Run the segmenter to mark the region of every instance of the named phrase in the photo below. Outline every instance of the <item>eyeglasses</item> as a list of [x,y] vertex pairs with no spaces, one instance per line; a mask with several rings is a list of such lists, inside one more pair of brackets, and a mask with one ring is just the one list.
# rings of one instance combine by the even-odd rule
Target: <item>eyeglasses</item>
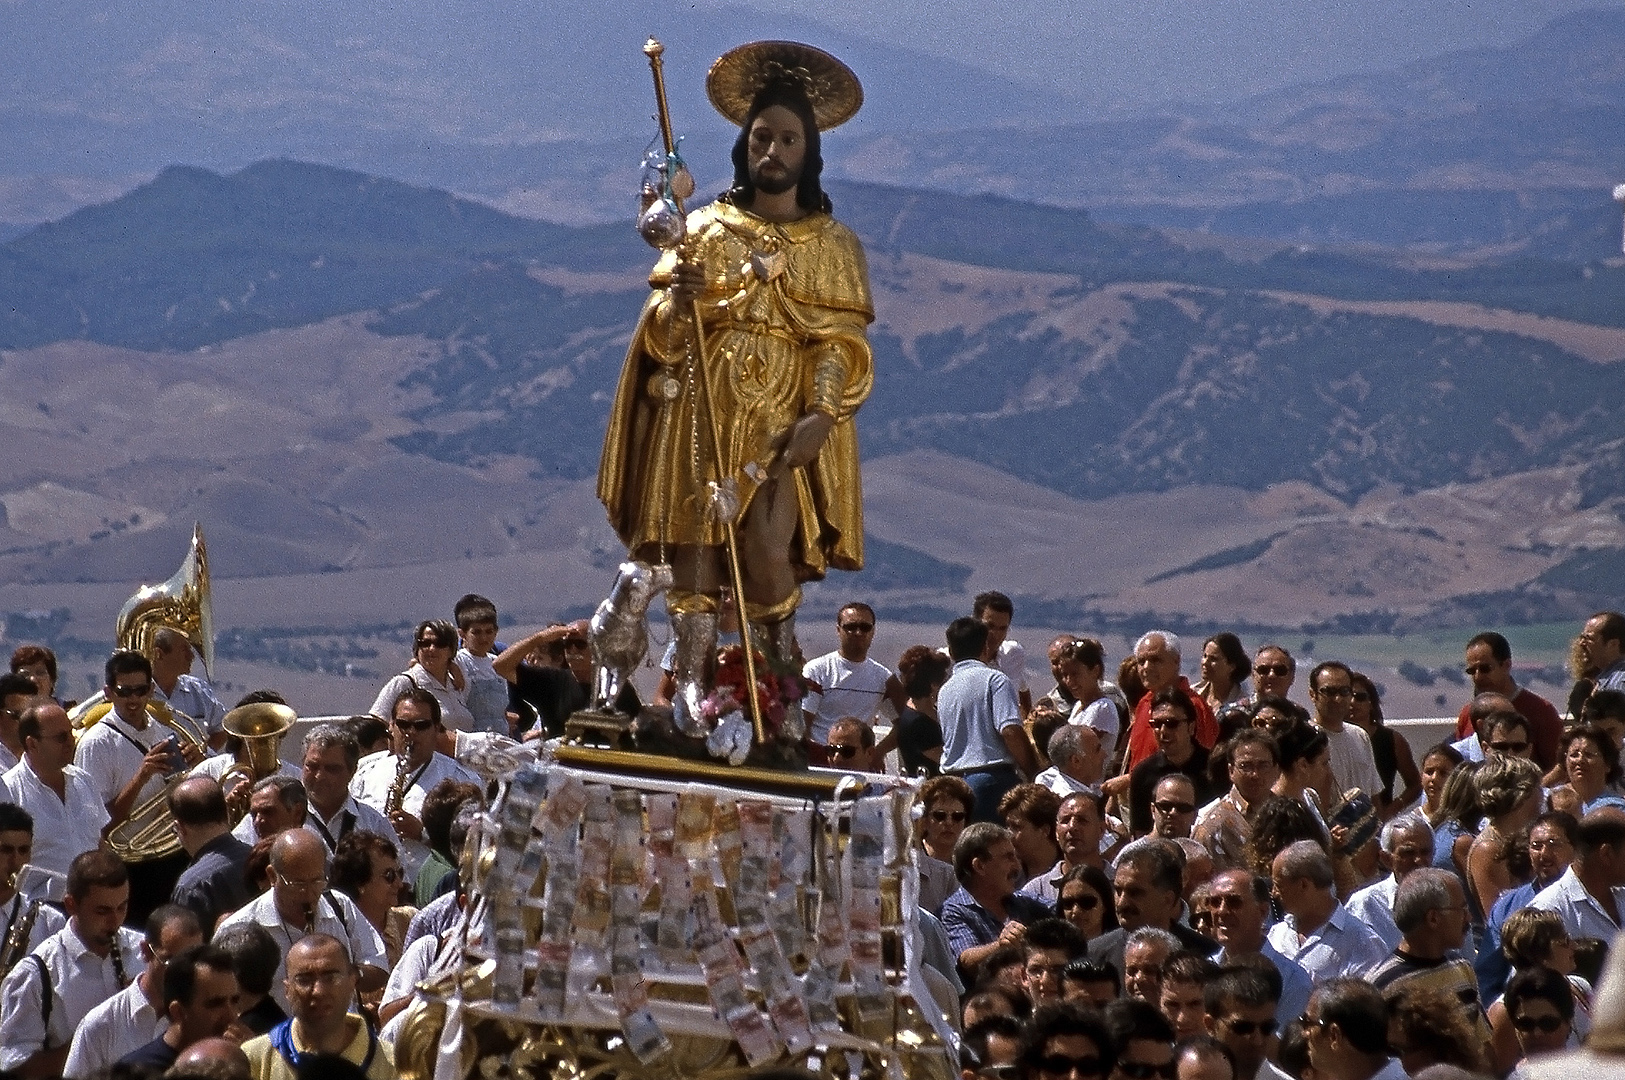
[[1165,815],[1184,814],[1194,813],[1197,809],[1195,805],[1190,803],[1179,803],[1163,801],[1157,801],[1152,804],[1156,811]]
[[451,643],[443,642],[437,639],[425,639],[417,642],[415,647],[419,650],[445,648],[449,649],[454,647]]
[[839,629],[844,632],[857,634],[873,632],[874,627],[872,623],[857,622],[840,624]]
[[432,728],[435,723],[432,719],[421,720],[415,722],[402,720],[397,717],[393,722],[396,727],[403,732],[407,731],[424,732]]
[[1352,689],[1348,687],[1323,687],[1313,692],[1318,696],[1326,698],[1337,699],[1351,698],[1353,693]]
[[1322,1019],[1311,1018],[1307,1013],[1303,1013],[1298,1019],[1299,1024],[1306,1029],[1318,1029],[1323,1030],[1328,1026],[1328,1022]]
[[1133,1080],[1150,1080],[1154,1077],[1159,1077],[1165,1080],[1172,1080],[1177,1074],[1177,1063],[1173,1061],[1158,1065],[1123,1061],[1119,1060],[1116,1067]]
[[956,824],[963,823],[967,817],[966,811],[931,811],[929,816],[932,821],[939,824],[952,822]]
[[1267,1038],[1275,1033],[1279,1025],[1276,1020],[1272,1019],[1257,1022],[1230,1018],[1226,1018],[1221,1021],[1234,1035],[1241,1037],[1248,1037],[1257,1034],[1262,1037]]
[[1153,719],[1149,721],[1149,726],[1155,730],[1161,730],[1165,728],[1175,728],[1187,721],[1181,718],[1164,718],[1162,719]]
[[855,746],[831,744],[826,744],[825,749],[830,756],[844,760],[850,758],[855,757],[858,752],[859,748]]
[[1568,1022],[1559,1016],[1548,1016],[1536,1017],[1522,1016],[1513,1019],[1513,1025],[1518,1031],[1528,1033],[1537,1030],[1547,1034],[1552,1034],[1558,1031]]
[[1372,701],[1372,697],[1368,692],[1356,690],[1352,696],[1352,701],[1359,703],[1368,703]]
[[1028,977],[1035,978],[1049,977],[1060,978],[1066,966],[1065,964],[1043,964],[1028,964],[1024,969]]
[[1275,763],[1266,759],[1233,759],[1230,764],[1235,771],[1241,773],[1258,773],[1275,766]]
[[1091,894],[1069,896],[1062,895],[1057,902],[1057,910],[1064,911],[1075,908],[1084,911],[1094,910],[1100,903],[1099,897]]
[[1291,673],[1292,669],[1288,664],[1259,664],[1254,666],[1254,674],[1261,676],[1285,677]]
[[1240,910],[1246,906],[1247,900],[1240,896],[1224,894],[1210,894],[1207,898],[1207,907],[1211,910]]
[[[1100,1056],[1080,1057],[1076,1058],[1059,1054],[1045,1055],[1035,1063],[1040,1073],[1055,1076],[1068,1076],[1075,1073],[1087,1076],[1104,1074],[1104,1062]],[[1164,1075],[1171,1077],[1175,1074],[1171,1071]],[[1122,1062],[1119,1067],[1125,1067]]]
[[1495,669],[1493,665],[1485,664],[1477,664],[1475,665],[1469,665],[1464,668],[1464,672],[1470,677],[1493,672]]
[[977,1070],[977,1076],[987,1080],[1019,1080],[1020,1074],[1019,1066],[1015,1064],[1003,1064],[1005,1065],[985,1066]]
[[332,987],[340,984],[346,973],[338,971],[326,971],[322,972],[305,973],[289,976],[289,980],[299,989],[305,991],[313,990],[317,985]]
[[1549,851],[1555,852],[1571,846],[1566,838],[1553,838],[1542,840],[1531,840],[1528,845],[1528,850],[1532,853],[1543,853]]
[[1501,753],[1516,754],[1526,752],[1530,747],[1530,743],[1526,741],[1511,742],[1507,741],[1499,741],[1489,743],[1489,748],[1493,751]]
[[145,696],[151,693],[153,683],[149,682],[138,686],[116,686],[111,687],[113,695],[122,698],[132,698]]
[[328,883],[328,879],[324,876],[319,876],[314,878],[297,880],[284,877],[273,868],[272,872],[280,883],[290,888],[308,891],[324,891]]

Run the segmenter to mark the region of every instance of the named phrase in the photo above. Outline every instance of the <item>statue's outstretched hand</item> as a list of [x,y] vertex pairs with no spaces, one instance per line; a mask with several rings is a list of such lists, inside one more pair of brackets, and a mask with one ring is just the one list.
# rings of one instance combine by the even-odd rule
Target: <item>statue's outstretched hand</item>
[[787,469],[807,466],[815,459],[835,424],[835,419],[827,413],[815,410],[803,416],[793,424],[781,438],[782,447],[775,460],[773,470],[775,476]]

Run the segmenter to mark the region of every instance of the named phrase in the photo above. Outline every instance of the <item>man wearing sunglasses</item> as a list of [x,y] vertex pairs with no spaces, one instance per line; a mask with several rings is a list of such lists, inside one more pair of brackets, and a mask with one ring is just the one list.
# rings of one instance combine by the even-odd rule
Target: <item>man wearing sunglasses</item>
[[1301,1021],[1305,1027],[1310,1061],[1318,1080],[1409,1080],[1397,1058],[1390,1056],[1388,1014],[1383,995],[1367,982],[1356,978],[1337,978],[1318,987]]
[[1266,935],[1271,913],[1269,879],[1238,869],[1219,872],[1213,879],[1206,899],[1215,936],[1223,947],[1214,958],[1221,968],[1244,962],[1250,957],[1262,956],[1273,964],[1281,978],[1276,1017],[1280,1027],[1299,1016],[1307,1005],[1313,986],[1310,977],[1297,962],[1288,958],[1270,944]]
[[1079,1002],[1068,1002],[1042,1011],[1031,1020],[1022,1053],[1020,1075],[1025,1080],[1086,1080],[1106,1077],[1111,1073],[1115,1058],[1112,1038],[1099,1013]]
[[[883,665],[868,657],[875,636],[876,618],[871,606],[857,601],[842,607],[836,617],[837,649],[807,661],[802,674],[810,685],[804,708],[808,737],[815,760],[820,749],[829,743],[833,725],[842,718],[853,717],[870,724],[884,708],[891,722],[907,704],[907,697],[895,675]],[[831,767],[870,769],[869,761],[827,761]]]
[[1263,972],[1245,967],[1236,967],[1224,971],[1204,987],[1203,996],[1205,1029],[1230,1050],[1235,1059],[1237,1080],[1288,1080],[1288,1076],[1267,1059],[1280,1025],[1277,1015],[1279,1003],[1274,983]]
[[[1554,705],[1525,687],[1518,685],[1512,675],[1512,650],[1504,635],[1487,631],[1473,636],[1465,646],[1464,670],[1472,682],[1474,694],[1493,693],[1505,696],[1516,711],[1528,720],[1534,741],[1534,758],[1544,771],[1556,765],[1563,724]],[[1467,706],[1462,708],[1458,717],[1456,733],[1458,739],[1472,735],[1476,731]]]
[[1194,809],[1217,797],[1209,773],[1209,751],[1196,740],[1197,710],[1183,689],[1169,687],[1149,696],[1149,701],[1142,702],[1158,749],[1134,767],[1129,777],[1128,792],[1131,830],[1137,837],[1149,833],[1153,826],[1151,805],[1158,782],[1172,774],[1182,774],[1191,781],[1194,793],[1189,821],[1194,822]]
[[1380,794],[1383,788],[1369,737],[1364,730],[1350,721],[1354,688],[1352,669],[1338,661],[1327,661],[1317,665],[1311,672],[1309,680],[1316,725],[1326,734],[1330,747],[1331,769],[1340,791],[1357,788],[1370,795]]
[[[391,705],[391,751],[372,754],[361,760],[350,786],[350,795],[386,816],[400,843],[401,860],[413,875],[430,855],[420,814],[426,794],[442,781],[448,779],[484,785],[474,773],[435,748],[442,729],[438,697],[420,687],[414,686],[403,691]],[[391,791],[401,786],[400,808],[389,814]]]
[[838,720],[830,727],[828,739],[824,746],[827,763],[831,768],[859,771],[875,771],[872,757],[875,747],[874,731],[860,719],[848,716]]

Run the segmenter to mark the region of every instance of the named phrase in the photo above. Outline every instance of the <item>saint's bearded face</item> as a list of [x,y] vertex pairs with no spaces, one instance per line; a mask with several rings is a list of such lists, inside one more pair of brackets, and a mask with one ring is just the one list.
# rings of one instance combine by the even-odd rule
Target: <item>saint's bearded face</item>
[[800,180],[805,160],[806,138],[801,119],[791,109],[774,104],[764,109],[753,121],[749,130],[747,146],[747,164],[752,185],[760,192],[777,196],[795,189]]

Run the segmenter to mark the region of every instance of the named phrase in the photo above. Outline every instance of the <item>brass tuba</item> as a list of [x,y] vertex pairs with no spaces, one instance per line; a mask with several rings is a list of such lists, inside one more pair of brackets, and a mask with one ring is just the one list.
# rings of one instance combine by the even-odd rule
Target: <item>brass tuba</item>
[[228,734],[237,738],[242,744],[241,759],[222,774],[220,782],[232,807],[231,822],[234,826],[246,813],[247,800],[233,800],[234,779],[251,789],[253,784],[277,772],[280,766],[279,752],[281,740],[297,718],[297,714],[288,706],[267,702],[258,702],[234,708],[224,716],[222,726]]
[[[184,633],[203,660],[205,671],[212,679],[214,652],[211,599],[206,549],[200,524],[195,524],[190,549],[179,570],[165,584],[141,587],[123,606],[114,625],[118,647],[150,655],[155,633],[165,626]],[[110,831],[106,840],[114,853],[127,863],[151,861],[177,854],[182,850],[166,800],[170,789],[188,774],[183,768],[167,778],[163,788],[135,808],[130,817]],[[208,753],[208,738],[199,721],[160,702],[148,702],[148,716],[175,732],[180,740]],[[78,708],[71,717],[80,734],[107,714],[112,705],[100,693]]]

